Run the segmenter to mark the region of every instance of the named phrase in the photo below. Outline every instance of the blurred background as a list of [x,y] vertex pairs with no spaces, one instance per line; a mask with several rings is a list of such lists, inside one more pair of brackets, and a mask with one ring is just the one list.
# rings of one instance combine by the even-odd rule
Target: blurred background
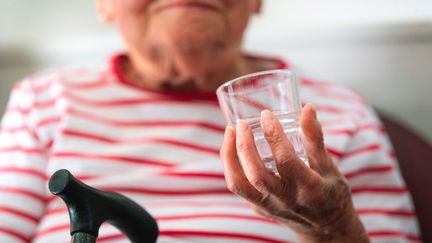
[[[345,84],[359,93],[378,109],[385,112],[405,124],[431,143],[432,137],[432,0],[328,0],[324,1],[310,0],[264,0],[264,8],[262,13],[254,19],[247,36],[245,48],[254,52],[281,56],[300,68],[311,77]],[[111,53],[122,50],[121,40],[113,27],[99,23],[95,13],[94,2],[89,0],[62,1],[52,0],[0,0],[0,113],[3,113],[11,87],[15,82],[36,71],[53,66],[92,64],[102,64]]]

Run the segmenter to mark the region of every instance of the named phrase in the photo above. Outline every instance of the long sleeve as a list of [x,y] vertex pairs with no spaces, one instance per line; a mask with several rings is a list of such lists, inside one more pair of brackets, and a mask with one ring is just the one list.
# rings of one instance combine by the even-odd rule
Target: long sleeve
[[368,232],[370,238],[372,242],[418,242],[420,239],[415,213],[408,189],[407,189],[401,176],[399,169],[392,147],[386,134],[379,120],[371,108],[366,107],[362,116],[350,137],[341,160],[338,162],[338,166],[349,182],[352,192],[355,207]]
[[39,141],[37,131],[37,124],[32,117],[33,110],[32,109],[34,96],[28,83],[23,82],[16,85],[12,92],[6,111],[2,119],[0,134],[0,242],[6,242],[11,243],[20,242],[29,242],[37,226],[39,220],[45,209],[46,196],[46,177],[44,172],[46,167],[46,155],[43,147]]

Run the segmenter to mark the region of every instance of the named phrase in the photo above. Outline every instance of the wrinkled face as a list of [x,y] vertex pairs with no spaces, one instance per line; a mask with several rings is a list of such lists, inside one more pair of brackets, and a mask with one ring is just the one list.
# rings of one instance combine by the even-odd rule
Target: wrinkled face
[[[128,48],[129,53],[136,56],[142,56],[150,62],[156,63],[165,73],[167,69],[174,69],[170,72],[179,72],[184,73],[201,71],[205,72],[206,67],[200,63],[209,63],[209,60],[213,60],[215,65],[239,51],[242,38],[250,16],[259,9],[260,0],[98,0],[99,10],[100,15],[106,17],[115,24],[122,34]],[[189,70],[191,60],[195,63],[194,70]]]

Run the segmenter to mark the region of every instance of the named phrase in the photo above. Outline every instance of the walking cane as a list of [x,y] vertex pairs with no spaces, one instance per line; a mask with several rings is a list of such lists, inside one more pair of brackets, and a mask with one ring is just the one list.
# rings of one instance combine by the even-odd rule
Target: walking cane
[[71,243],[95,243],[98,236],[99,229],[103,222],[107,222],[116,227],[126,235],[132,243],[155,243],[159,233],[157,224],[154,218],[138,204],[123,195],[116,193],[103,191],[90,187],[77,179],[67,170],[63,169],[54,173],[50,179],[49,184],[49,190],[55,195],[61,197],[66,204],[68,209],[70,220],[70,231],[72,238]]

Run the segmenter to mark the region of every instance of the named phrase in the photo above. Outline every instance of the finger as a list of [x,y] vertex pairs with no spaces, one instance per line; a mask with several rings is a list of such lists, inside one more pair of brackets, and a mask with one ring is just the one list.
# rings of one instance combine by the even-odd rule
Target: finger
[[278,194],[285,193],[281,190],[284,189],[284,182],[272,172],[267,169],[264,164],[260,157],[255,144],[254,140],[254,136],[252,130],[246,121],[241,120],[237,122],[237,128],[236,147],[238,156],[244,172],[246,177],[253,186],[264,195],[273,194]]
[[315,107],[311,104],[306,104],[302,110],[302,115],[300,120],[300,124],[302,129],[305,140],[305,144],[309,159],[309,163],[312,169],[316,171],[320,174],[326,173],[331,168],[333,168],[333,163],[330,158],[325,147],[323,134],[321,126],[318,120]]
[[287,137],[280,122],[270,110],[264,110],[261,114],[261,124],[265,137],[271,148],[279,172],[282,178],[289,181],[300,182],[304,185],[313,185],[318,182],[317,174],[312,171],[303,161],[299,159],[291,143]]
[[220,155],[223,167],[228,189],[232,192],[242,197],[251,202],[259,201],[263,198],[262,194],[253,187],[249,182],[245,176],[240,164],[237,156],[236,145],[236,140],[235,136],[236,132],[234,128],[230,126],[228,126],[225,131],[224,139],[222,147],[220,151]]

